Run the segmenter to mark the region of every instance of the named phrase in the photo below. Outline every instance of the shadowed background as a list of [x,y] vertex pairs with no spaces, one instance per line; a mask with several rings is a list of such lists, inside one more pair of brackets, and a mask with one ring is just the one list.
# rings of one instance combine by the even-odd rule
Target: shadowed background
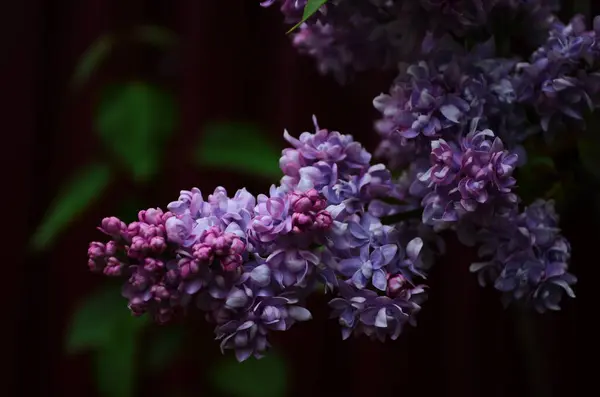
[[[271,369],[266,374],[214,373],[222,359],[211,328],[198,315],[164,327],[148,326],[138,335],[136,371],[100,375],[94,350],[65,354],[71,319],[88,294],[107,284],[106,278],[89,273],[86,264],[87,243],[102,238],[96,227],[105,215],[135,214],[134,209],[162,206],[177,197],[179,190],[196,186],[207,192],[222,184],[231,193],[243,186],[256,195],[277,180],[197,164],[195,159],[208,125],[236,122],[258,127],[263,135],[254,145],[284,148],[282,132],[285,127],[295,136],[312,128],[311,116],[316,113],[320,126],[350,134],[372,151],[378,140],[371,127],[376,115],[370,100],[388,87],[394,74],[366,74],[342,88],[332,78],[319,76],[312,60],[294,53],[277,9],[261,9],[257,1],[59,0],[14,2],[5,13],[5,54],[1,65],[4,88],[12,95],[5,120],[12,142],[4,146],[10,190],[9,216],[11,253],[5,266],[10,269],[5,309],[9,311],[7,350],[11,357],[7,377],[15,381],[17,395],[33,395],[130,397],[100,390],[97,378],[119,382],[135,375],[135,395],[181,397],[236,397],[235,392],[223,388],[219,376],[230,382],[250,382],[259,393],[264,384],[277,381],[278,372]],[[573,247],[572,269],[579,279],[576,301],[565,301],[563,311],[542,316],[532,313],[525,325],[518,326],[513,312],[504,310],[495,290],[480,288],[468,267],[475,254],[450,240],[448,253],[437,265],[430,280],[431,296],[418,317],[419,327],[407,330],[397,341],[383,344],[362,338],[342,341],[337,323],[328,319],[327,298],[317,296],[309,303],[314,319],[274,336],[275,368],[286,365],[286,396],[399,396],[413,393],[428,396],[533,396],[533,387],[540,396],[583,395],[594,372],[596,340],[583,334],[583,306],[590,306],[591,282],[596,271],[598,230],[585,215],[585,208],[595,204],[584,197],[579,206],[563,215],[563,228]],[[162,160],[156,174],[140,183],[118,161],[110,183],[43,251],[36,253],[25,247],[62,187],[79,170],[98,159],[114,157],[96,133],[96,111],[106,85],[145,82],[173,96],[178,115],[172,133],[161,147]],[[121,40],[79,86],[73,79],[83,53],[104,35],[127,36],[136,26],[158,26],[173,32],[175,40],[167,45]],[[166,352],[153,355],[156,365],[148,369],[146,353],[162,343]],[[582,1],[576,6],[565,1],[563,16],[586,8]],[[176,336],[170,346],[159,336],[166,330]],[[118,315],[106,310],[97,316],[108,322]],[[600,14],[600,3],[587,7],[592,15]],[[595,309],[585,312],[592,330]],[[228,151],[227,144],[218,144],[214,150]],[[125,299],[120,311],[127,312]]]

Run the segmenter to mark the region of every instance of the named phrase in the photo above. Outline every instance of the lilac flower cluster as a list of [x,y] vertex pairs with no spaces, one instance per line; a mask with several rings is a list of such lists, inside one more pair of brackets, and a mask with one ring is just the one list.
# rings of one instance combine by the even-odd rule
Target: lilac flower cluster
[[[558,310],[562,296],[574,297],[575,276],[569,273],[570,245],[561,233],[553,201],[538,200],[524,207],[516,186],[520,168],[528,159],[521,143],[539,130],[552,130],[567,120],[582,120],[585,112],[599,106],[600,84],[598,66],[600,22],[595,21],[593,31],[586,31],[581,17],[564,26],[554,15],[555,0],[330,0],[293,35],[295,46],[317,58],[321,72],[332,72],[342,79],[351,71],[389,68],[403,61],[388,94],[378,95],[372,103],[382,116],[374,125],[382,139],[375,155],[388,164],[378,163],[352,136],[321,128],[314,118],[315,131],[296,136],[283,132],[288,145],[278,161],[283,174],[279,184],[256,196],[241,188],[232,197],[220,186],[205,198],[198,188],[181,191],[177,200],[167,204],[167,213],[157,208],[139,212],[138,220],[128,225],[115,217],[105,218],[99,229],[111,238],[108,242],[91,242],[88,252],[90,270],[124,278],[123,294],[133,315],[149,314],[160,324],[196,306],[213,325],[222,350],[233,349],[239,361],[263,355],[269,347],[269,335],[312,318],[305,299],[318,288],[334,296],[329,302],[332,317],[338,321],[344,339],[361,334],[381,340],[397,338],[406,325],[413,325],[427,295],[426,279],[437,257],[446,251],[440,230],[452,230],[466,246],[478,246],[481,262],[470,265],[482,285],[491,284],[503,294],[503,302],[530,305],[539,311]],[[529,44],[539,47],[525,64],[517,54],[507,57],[505,48],[498,52],[498,41],[488,29],[496,19],[509,15],[532,27]],[[301,20],[306,0],[267,0],[260,4],[267,7],[277,3],[291,25]]]
[[517,65],[515,74],[514,83],[518,91],[518,101],[523,104],[533,106],[539,115],[541,128],[546,131],[559,127],[568,121],[583,123],[584,116],[600,106],[600,45],[598,41],[600,34],[600,18],[594,19],[594,29],[590,31],[586,30],[584,16],[575,16],[567,26],[555,20],[546,42],[533,53],[529,61]]
[[[138,221],[127,225],[115,217],[103,219],[101,230],[112,238],[108,243],[92,242],[89,251],[90,268],[108,275],[127,277],[123,292],[134,315],[149,313],[159,322],[169,321],[178,311],[185,311],[193,303],[206,313],[207,319],[216,324],[216,333],[223,349],[234,349],[240,361],[252,356],[260,357],[269,346],[268,332],[288,330],[295,322],[311,319],[311,314],[304,306],[305,299],[320,284],[330,291],[339,289],[340,297],[333,300],[334,315],[339,318],[346,336],[351,330],[381,337],[388,334],[395,338],[405,323],[412,322],[424,297],[424,288],[413,282],[424,275],[426,266],[420,255],[427,250],[417,227],[406,227],[404,233],[383,224],[379,218],[368,212],[368,205],[376,198],[386,197],[392,188],[390,172],[381,164],[372,165],[370,154],[350,136],[319,128],[315,119],[316,133],[305,132],[297,139],[285,132],[285,138],[293,146],[283,151],[280,164],[284,174],[280,187],[272,186],[269,194],[255,197],[242,188],[231,198],[221,186],[205,199],[197,188],[181,192],[178,200],[169,204],[167,214],[156,208],[140,212]],[[350,299],[350,290],[356,295],[369,297],[350,313],[346,310],[338,311],[342,299]]]
[[[299,51],[315,58],[319,69],[322,73],[332,73],[342,81],[349,72],[371,69],[391,69],[399,62],[412,60],[422,51],[429,51],[436,39],[449,33],[462,38],[473,31],[485,30],[495,13],[514,20],[536,21],[535,25],[528,25],[528,29],[538,29],[528,35],[528,39],[536,39],[533,44],[538,46],[545,36],[537,31],[545,32],[552,19],[552,13],[556,8],[556,0],[328,0],[320,10],[299,27],[292,37],[293,44]],[[307,0],[266,0],[260,3],[264,8],[277,4],[284,16],[287,24],[294,25],[301,21]]]
[[479,254],[486,261],[471,264],[471,270],[477,273],[481,286],[492,283],[496,289],[503,292],[503,301],[507,304],[512,301],[526,299],[537,311],[558,310],[562,295],[575,296],[572,287],[577,281],[576,277],[567,271],[570,254],[570,246],[567,240],[559,234],[558,218],[552,201],[537,200],[522,212],[484,226],[474,235],[467,237],[467,241],[480,243]]

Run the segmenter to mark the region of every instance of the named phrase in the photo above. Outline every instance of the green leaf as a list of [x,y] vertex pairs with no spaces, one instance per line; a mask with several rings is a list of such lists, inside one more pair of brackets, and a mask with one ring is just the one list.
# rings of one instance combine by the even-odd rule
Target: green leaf
[[556,167],[554,161],[551,157],[547,156],[531,156],[528,160],[527,165],[534,168],[538,167],[539,168],[545,168],[549,170],[555,171]]
[[46,215],[32,238],[31,244],[34,249],[39,250],[46,248],[52,243],[57,236],[74,218],[82,213],[102,192],[108,185],[110,181],[110,170],[108,166],[103,164],[94,164],[79,170],[56,198],[50,207]]
[[79,306],[71,319],[66,341],[66,351],[72,354],[87,350],[100,349],[112,344],[117,337],[124,329],[134,333],[141,329],[148,321],[148,316],[133,317],[127,308],[127,300],[121,296],[121,286],[110,284],[96,291],[87,297]]
[[74,314],[67,336],[66,349],[68,353],[75,353],[85,351],[93,351],[95,360],[97,387],[102,397],[133,397],[137,377],[136,356],[137,344],[140,338],[140,332],[148,322],[148,316],[136,317],[132,316],[127,308],[126,301],[121,295],[121,285],[111,284],[91,294],[81,305]]
[[156,86],[139,82],[133,82],[128,84],[112,86],[104,91],[96,116],[96,129],[104,143],[114,152],[129,169],[135,181],[145,182],[157,172],[161,158],[161,154],[168,138],[176,126],[177,114],[174,97]]
[[600,130],[597,130],[592,133],[587,133],[580,136],[577,142],[580,160],[586,171],[600,181]]
[[159,371],[164,369],[178,354],[182,346],[184,338],[184,331],[182,328],[171,326],[166,326],[157,330],[157,334],[153,336],[152,340],[148,345],[147,356],[144,361],[148,369],[152,371]]
[[165,28],[159,26],[151,25],[144,26],[140,26],[133,29],[133,38],[137,41],[145,43],[159,47],[167,48],[172,46],[177,43],[177,36],[171,31]]
[[301,21],[291,28],[287,33],[288,34],[293,31],[297,28],[315,13],[319,10],[319,8],[323,6],[328,0],[308,0],[303,12],[303,16]]
[[281,357],[270,352],[267,356],[259,360],[254,359],[250,359],[240,363],[235,360],[232,356],[224,356],[217,364],[211,379],[214,383],[215,389],[231,397],[281,397],[285,396],[286,390],[287,378],[286,363]]
[[76,67],[71,83],[74,88],[79,89],[88,81],[91,76],[108,56],[112,50],[115,44],[115,39],[113,35],[105,35],[92,44],[84,53],[81,58]]
[[259,128],[255,124],[234,122],[226,122],[224,123],[213,123],[206,126],[196,149],[195,157],[199,166],[217,167],[272,178],[278,178],[282,175],[278,165],[281,151],[270,144]]
[[137,334],[124,330],[111,344],[104,346],[95,353],[96,384],[99,395],[103,397],[133,397],[135,394],[135,390],[137,379],[137,372],[135,356],[138,343]]

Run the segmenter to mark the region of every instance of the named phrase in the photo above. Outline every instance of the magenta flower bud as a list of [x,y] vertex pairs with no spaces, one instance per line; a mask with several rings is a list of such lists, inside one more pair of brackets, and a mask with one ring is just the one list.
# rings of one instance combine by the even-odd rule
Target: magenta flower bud
[[131,239],[136,236],[138,236],[141,232],[141,225],[143,225],[139,222],[131,222],[127,227],[127,231],[126,233],[129,239]]
[[154,300],[159,302],[162,301],[168,300],[170,298],[170,294],[167,288],[161,283],[162,284],[158,284],[151,287],[151,291],[153,295]]
[[143,238],[139,236],[134,236],[127,252],[127,255],[132,258],[138,258],[142,257],[149,248],[147,241]]
[[231,272],[236,270],[242,266],[243,260],[242,256],[238,254],[233,254],[225,257],[221,260],[221,264],[222,268],[226,271]]
[[199,263],[195,260],[190,259],[187,258],[180,260],[179,265],[180,276],[184,279],[188,278],[199,273],[200,269]]
[[163,222],[163,218],[164,212],[159,208],[151,208],[147,210],[143,210],[138,213],[138,218],[140,222],[144,222],[151,225],[158,225]]
[[150,248],[154,253],[159,254],[163,253],[166,249],[167,247],[165,239],[162,237],[156,236],[158,237],[154,237],[151,239],[149,244]]
[[205,262],[211,262],[214,256],[213,252],[211,247],[205,244],[201,243],[200,243],[193,246],[193,256],[200,261]]
[[106,254],[106,248],[104,244],[100,242],[91,242],[89,245],[88,252],[88,256],[90,259],[103,258]]
[[115,241],[111,240],[107,242],[105,248],[105,255],[110,256],[115,256],[116,252],[117,254],[118,245]]
[[294,213],[292,216],[292,221],[293,227],[292,231],[295,233],[301,233],[311,228],[314,221],[312,216],[306,214],[300,213]]
[[399,274],[394,276],[388,278],[387,289],[387,293],[389,297],[394,297],[400,293],[407,286],[408,282],[406,278]]
[[119,219],[115,217],[107,217],[102,220],[100,230],[109,235],[113,237],[120,237],[122,233],[127,230],[126,224]]
[[88,259],[88,267],[90,271],[94,272],[98,272],[102,271],[106,264],[106,263],[103,259],[97,261],[93,259]]
[[333,219],[331,215],[328,211],[322,210],[317,215],[316,214],[314,226],[320,230],[326,230],[330,229],[333,223]]
[[110,257],[107,261],[106,267],[103,269],[103,273],[108,276],[121,276],[122,274],[122,270],[124,266],[124,264],[114,257]]
[[164,237],[164,226],[162,229],[160,226],[150,225],[143,225],[140,229],[140,235],[146,239],[150,239],[154,237]]
[[218,237],[213,240],[213,251],[215,255],[220,256],[226,255],[228,253],[232,240],[233,239],[229,236],[227,235],[223,235]]
[[164,267],[164,263],[161,261],[157,259],[153,258],[145,258],[144,263],[144,269],[150,272],[155,272]]
[[304,213],[309,212],[312,208],[312,202],[309,197],[304,194],[300,193],[292,193],[291,196],[292,210],[296,213]]

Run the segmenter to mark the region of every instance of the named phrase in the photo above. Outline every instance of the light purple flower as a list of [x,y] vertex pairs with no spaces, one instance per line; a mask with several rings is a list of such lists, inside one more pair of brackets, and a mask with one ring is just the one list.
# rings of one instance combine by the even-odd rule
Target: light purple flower
[[388,244],[374,249],[369,254],[369,247],[365,246],[360,249],[360,256],[342,260],[339,265],[341,274],[350,278],[355,287],[363,290],[371,282],[374,287],[385,292],[387,285],[387,273],[385,267],[393,261],[398,251],[398,247],[392,244]]

